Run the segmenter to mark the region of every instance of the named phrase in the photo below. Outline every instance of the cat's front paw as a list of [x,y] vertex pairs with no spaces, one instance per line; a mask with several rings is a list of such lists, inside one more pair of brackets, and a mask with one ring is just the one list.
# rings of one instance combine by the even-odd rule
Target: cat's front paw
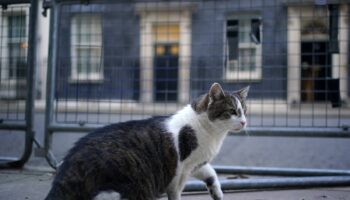
[[223,195],[224,197],[222,190],[220,188],[216,187],[209,189],[210,194],[213,199],[214,200],[223,200]]

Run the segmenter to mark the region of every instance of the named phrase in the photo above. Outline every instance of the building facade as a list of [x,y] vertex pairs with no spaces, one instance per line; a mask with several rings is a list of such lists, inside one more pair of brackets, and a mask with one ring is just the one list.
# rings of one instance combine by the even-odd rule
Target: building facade
[[[252,90],[249,96],[253,99],[271,99],[284,101],[291,103],[340,101],[347,101],[350,94],[349,67],[349,3],[318,1],[251,1],[235,0],[215,1],[158,1],[154,2],[138,1],[125,1],[115,2],[101,1],[84,4],[73,4],[68,1],[59,1],[56,61],[56,81],[55,97],[65,99],[123,100],[145,103],[164,102],[175,102],[184,103],[205,92],[212,82],[220,82],[226,90],[234,90],[250,84]],[[2,16],[2,20],[12,24],[10,18]],[[3,46],[2,53],[11,52],[9,48]],[[2,71],[2,77],[7,73]]]

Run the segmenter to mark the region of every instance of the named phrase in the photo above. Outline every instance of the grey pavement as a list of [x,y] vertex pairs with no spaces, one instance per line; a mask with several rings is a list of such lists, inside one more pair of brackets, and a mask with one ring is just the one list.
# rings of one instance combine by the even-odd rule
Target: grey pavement
[[[32,170],[0,170],[0,200],[39,200],[44,199],[50,188],[51,182],[54,176],[52,172]],[[350,200],[350,187],[337,187],[335,188],[320,188],[302,189],[280,190],[252,190],[248,191],[246,190],[225,192],[225,199],[228,200]],[[182,200],[210,200],[211,198],[207,192],[203,192],[201,193],[186,193],[182,195]],[[104,200],[113,200],[110,198],[104,198]],[[168,198],[164,197],[160,200],[165,200]]]

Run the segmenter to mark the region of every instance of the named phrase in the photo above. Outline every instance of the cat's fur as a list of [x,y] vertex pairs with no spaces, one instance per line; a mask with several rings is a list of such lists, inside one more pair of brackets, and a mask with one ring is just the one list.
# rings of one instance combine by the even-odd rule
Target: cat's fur
[[64,159],[63,163],[59,168],[52,187],[46,199],[51,200],[69,200],[92,199],[101,191],[114,191],[119,193],[121,197],[131,200],[153,200],[163,193],[167,193],[169,200],[180,200],[185,183],[190,175],[205,182],[211,195],[214,200],[222,200],[223,196],[216,173],[209,163],[218,152],[226,135],[230,131],[238,131],[246,127],[246,108],[245,101],[249,87],[233,93],[224,92],[218,83],[214,83],[207,94],[203,95],[175,114],[169,117],[159,117],[143,120],[114,124],[98,129],[79,140]]

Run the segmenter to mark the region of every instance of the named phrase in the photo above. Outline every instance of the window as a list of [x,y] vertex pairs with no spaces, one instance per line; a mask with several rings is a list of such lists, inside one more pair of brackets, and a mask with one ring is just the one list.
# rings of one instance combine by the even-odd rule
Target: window
[[8,16],[8,27],[9,25],[8,32],[8,41],[9,63],[9,77],[12,78],[24,79],[26,76],[26,50],[27,46],[26,39],[26,16],[24,15],[15,15],[11,16]]
[[26,91],[26,77],[27,65],[28,31],[29,17],[28,19],[29,8],[28,6],[18,5],[10,5],[7,9],[0,12],[0,21],[1,25],[0,32],[0,98],[21,98],[25,97]]
[[99,15],[95,14],[80,14],[74,16],[72,20],[71,29],[71,59],[72,63],[71,80],[76,81],[97,81],[103,79],[103,65],[102,50],[101,19]]
[[27,53],[27,32],[26,27],[27,29],[26,12],[10,12],[5,14],[3,17],[3,27],[5,28],[1,33],[3,36],[3,51],[1,56],[2,58],[2,79],[8,79],[6,80],[15,79],[26,79]]
[[262,64],[261,44],[262,40],[261,21],[259,15],[245,14],[230,16],[226,22],[225,57],[225,76],[226,80],[242,81],[259,80],[261,79],[261,62]]

